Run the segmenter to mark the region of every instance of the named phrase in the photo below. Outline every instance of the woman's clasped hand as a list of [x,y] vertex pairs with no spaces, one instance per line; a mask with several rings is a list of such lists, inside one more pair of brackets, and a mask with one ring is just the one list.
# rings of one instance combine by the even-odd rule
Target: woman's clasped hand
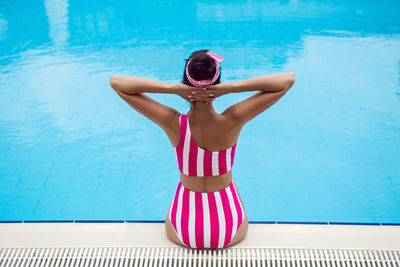
[[198,101],[212,102],[215,98],[214,91],[216,91],[212,89],[208,89],[205,87],[194,87],[194,88],[189,96],[188,96],[191,102]]
[[219,96],[217,90],[218,89],[210,88],[212,85],[205,87],[200,87],[190,86],[182,84],[179,84],[179,87],[177,91],[177,94],[189,102],[202,101],[208,102],[212,102],[215,98]]

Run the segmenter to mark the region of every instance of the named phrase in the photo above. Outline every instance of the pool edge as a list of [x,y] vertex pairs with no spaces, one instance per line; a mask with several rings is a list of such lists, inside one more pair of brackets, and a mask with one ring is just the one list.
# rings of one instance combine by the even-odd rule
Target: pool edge
[[[145,223],[135,222],[113,223],[73,223],[55,222],[35,223],[8,223],[2,222],[0,226],[0,247],[47,247],[118,246],[136,246],[147,247],[151,246],[172,247],[179,247],[167,237],[164,223]],[[400,227],[388,225],[353,225],[331,224],[270,224],[250,223],[247,235],[242,241],[231,247],[244,248],[256,247],[275,248],[288,248],[371,249],[400,249]]]

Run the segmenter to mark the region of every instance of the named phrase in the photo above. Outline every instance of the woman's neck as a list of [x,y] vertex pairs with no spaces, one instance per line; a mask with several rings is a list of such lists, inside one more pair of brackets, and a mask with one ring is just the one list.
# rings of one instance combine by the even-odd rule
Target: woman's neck
[[216,115],[217,114],[213,107],[212,103],[203,101],[195,101],[197,102],[193,102],[190,111],[187,113],[194,117],[205,118]]

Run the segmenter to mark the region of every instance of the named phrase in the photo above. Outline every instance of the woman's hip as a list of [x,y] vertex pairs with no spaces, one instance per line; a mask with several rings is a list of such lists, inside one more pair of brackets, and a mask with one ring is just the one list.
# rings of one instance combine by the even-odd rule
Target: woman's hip
[[186,188],[179,182],[175,195],[170,207],[169,214],[169,218],[178,236],[183,243],[189,247],[207,247],[214,248],[223,247],[227,245],[235,234],[243,221],[245,216],[245,211],[235,184],[232,179],[231,184],[224,189],[214,192],[194,192]]

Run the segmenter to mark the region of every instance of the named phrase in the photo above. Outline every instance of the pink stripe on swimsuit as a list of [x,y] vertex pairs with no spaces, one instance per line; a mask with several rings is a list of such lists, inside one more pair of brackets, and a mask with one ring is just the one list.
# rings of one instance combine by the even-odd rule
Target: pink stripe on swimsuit
[[[235,235],[241,224],[244,218],[244,209],[239,199],[238,193],[232,180],[231,184],[227,187],[217,192],[197,192],[191,191],[186,188],[179,182],[175,195],[170,207],[169,214],[169,218],[173,226],[178,237],[185,246],[193,248],[222,248],[227,246]],[[229,171],[233,166],[236,144],[232,147],[226,150],[214,151],[206,150],[199,147],[194,141],[191,135],[187,114],[181,114],[179,119],[180,123],[180,141],[178,146],[174,148],[177,160],[179,170],[186,175],[202,177],[207,176],[215,176],[223,174]]]

